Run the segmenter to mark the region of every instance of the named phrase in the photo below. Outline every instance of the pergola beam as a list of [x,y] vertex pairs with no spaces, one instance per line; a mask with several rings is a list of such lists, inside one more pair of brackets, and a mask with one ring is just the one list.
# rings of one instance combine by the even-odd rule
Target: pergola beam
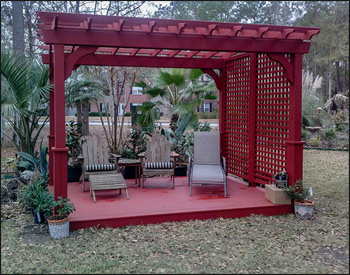
[[[119,66],[142,67],[150,67],[173,68],[193,68],[216,69],[221,69],[224,65],[224,59],[218,59],[190,58],[177,58],[161,57],[141,56],[113,55],[93,54],[89,54],[80,58],[75,64],[79,66],[82,65],[107,66]],[[49,64],[49,54],[41,54],[43,63],[45,64]],[[70,54],[65,54],[66,59]]]
[[116,47],[152,49],[158,49],[202,51],[227,51],[248,52],[281,53],[308,53],[311,43],[298,40],[276,39],[254,38],[238,37],[210,36],[210,40],[205,36],[185,35],[179,39],[175,34],[167,34],[139,32],[121,32],[114,34],[107,30],[96,30],[92,29],[88,32],[81,29],[59,29],[53,30],[47,29],[43,29],[44,44],[57,44],[91,46]]

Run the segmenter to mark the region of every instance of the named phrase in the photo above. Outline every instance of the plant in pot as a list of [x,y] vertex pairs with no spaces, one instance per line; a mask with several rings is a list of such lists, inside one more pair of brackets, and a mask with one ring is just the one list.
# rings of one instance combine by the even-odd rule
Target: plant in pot
[[295,215],[300,218],[307,219],[311,219],[313,214],[313,210],[314,202],[310,200],[307,200],[307,198],[310,194],[309,189],[308,189],[304,186],[303,185],[301,180],[299,180],[293,185],[281,188],[289,198],[291,198],[294,203],[294,207]]
[[78,158],[78,157],[81,153],[82,148],[81,147],[81,125],[74,122],[76,121],[72,120],[68,123],[66,123],[66,145],[69,149],[68,156],[68,182],[78,182],[82,173],[82,169],[81,164]]
[[33,215],[34,219],[34,223],[46,223],[45,216],[50,213],[51,209],[51,204],[53,199],[52,195],[48,190],[47,179],[41,178],[39,174],[35,174],[31,179],[29,183],[22,188],[19,194],[19,202],[22,207],[27,211],[31,211]]
[[[50,235],[53,239],[59,239],[64,238],[69,236],[69,215],[75,211],[76,210],[73,204],[74,203],[71,203],[69,198],[66,198],[58,197],[58,201],[52,200],[51,205],[51,213],[46,217],[48,222]],[[55,210],[55,212],[52,216],[52,210]]]

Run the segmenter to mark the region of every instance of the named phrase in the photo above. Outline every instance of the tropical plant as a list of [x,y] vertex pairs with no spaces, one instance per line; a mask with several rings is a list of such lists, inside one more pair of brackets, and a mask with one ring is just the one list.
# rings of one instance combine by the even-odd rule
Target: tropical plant
[[159,69],[158,74],[153,80],[153,84],[149,85],[142,81],[135,84],[145,89],[142,93],[149,95],[152,100],[139,107],[142,113],[142,114],[139,118],[140,125],[147,127],[153,127],[155,120],[159,119],[160,111],[161,106],[162,107],[170,108],[172,116],[170,122],[170,128],[175,131],[175,127],[173,126],[181,115],[189,114],[191,118],[191,121],[198,121],[196,111],[203,99],[217,99],[217,97],[211,93],[217,89],[213,81],[207,82],[200,81],[200,76],[204,73],[199,69],[186,70],[182,69]]
[[81,125],[77,123],[73,120],[72,120],[67,123],[66,124],[66,146],[69,148],[68,157],[70,160],[70,165],[75,166],[79,166],[78,157],[81,153],[82,150],[81,145],[81,139],[82,135],[80,131]]
[[[17,150],[34,156],[35,146],[43,128],[49,120],[49,116],[47,116],[50,86],[49,83],[49,67],[36,60],[30,61],[22,56],[13,55],[8,49],[2,49],[1,58],[1,114],[16,134],[18,138],[18,144],[14,142]],[[3,134],[12,141],[12,138],[2,129]],[[39,122],[42,116],[46,116],[44,119]]]
[[309,195],[309,189],[304,186],[303,185],[301,180],[299,180],[293,185],[281,188],[287,196],[295,201],[299,202],[303,202]]
[[78,130],[84,135],[89,134],[89,113],[88,109],[89,104],[94,103],[98,100],[103,98],[107,92],[106,87],[96,78],[91,77],[86,70],[79,70],[74,72],[70,78],[66,80],[66,86],[65,88],[66,94],[65,98],[67,107],[75,107],[77,110],[77,123],[83,126]]
[[44,146],[45,147],[40,147],[39,154],[39,159],[37,159],[33,156],[25,152],[18,152],[20,159],[17,164],[19,170],[27,170],[35,172],[39,172],[41,176],[44,180],[48,180],[49,164],[48,160],[47,162],[48,147]]
[[[179,154],[179,160],[180,164],[186,163],[189,157],[193,158],[194,133],[194,131],[210,131],[211,129],[210,124],[206,122],[207,123],[201,124],[196,122],[191,124],[191,115],[187,114],[183,116],[180,116],[176,124],[176,130],[168,129],[161,129],[161,133],[166,136],[166,137],[172,144],[172,151],[173,151]],[[192,128],[191,130],[188,128]]]

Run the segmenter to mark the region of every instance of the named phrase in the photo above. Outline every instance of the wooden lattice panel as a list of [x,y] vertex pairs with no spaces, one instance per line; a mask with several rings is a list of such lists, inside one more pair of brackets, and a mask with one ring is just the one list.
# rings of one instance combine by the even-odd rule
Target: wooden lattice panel
[[272,60],[265,54],[258,54],[256,62],[256,94],[255,98],[256,102],[255,108],[255,156],[254,183],[267,184],[273,183],[272,176],[286,168],[286,140],[288,139],[289,127],[289,112],[290,90],[290,85],[286,78],[283,68],[280,64]]
[[224,154],[227,160],[227,172],[246,179],[248,178],[249,136],[248,130],[249,126],[249,105],[250,83],[250,56],[246,54],[246,56],[226,62],[225,94],[224,121]]

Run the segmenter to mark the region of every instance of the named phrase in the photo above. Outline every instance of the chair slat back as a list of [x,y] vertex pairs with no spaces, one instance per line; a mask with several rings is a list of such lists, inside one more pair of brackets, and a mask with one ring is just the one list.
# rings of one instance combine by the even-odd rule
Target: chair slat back
[[108,147],[105,141],[104,143],[101,138],[95,135],[88,135],[83,137],[84,142],[83,143],[82,148],[84,159],[84,165],[85,165],[109,164],[108,153]]
[[165,136],[157,133],[158,134],[153,134],[152,138],[147,142],[147,148],[146,155],[147,153],[147,158],[146,162],[150,163],[151,162],[170,162],[171,143],[167,140],[166,140]]
[[204,165],[215,164],[220,164],[220,132],[194,132],[194,164],[200,164]]

